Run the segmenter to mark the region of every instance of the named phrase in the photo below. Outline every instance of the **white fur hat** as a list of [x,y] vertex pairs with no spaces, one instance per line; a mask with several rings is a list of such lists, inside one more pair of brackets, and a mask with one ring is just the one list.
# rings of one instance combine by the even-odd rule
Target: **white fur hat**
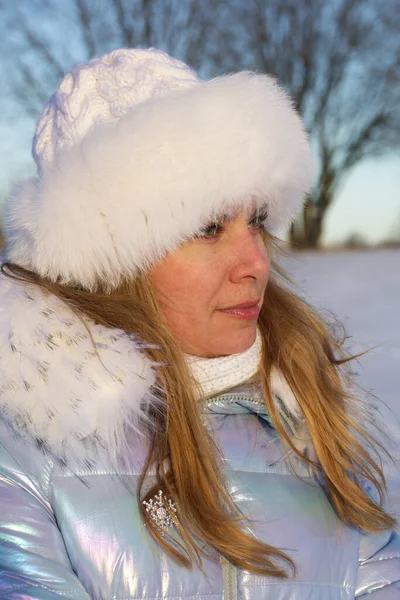
[[274,79],[266,75],[244,72],[203,81],[186,65],[157,50],[120,49],[77,66],[63,80],[39,119],[32,151],[38,167],[38,176],[18,185],[6,204],[7,259],[52,280],[93,290],[100,286],[110,290],[143,268],[147,268],[193,235],[213,217],[249,203],[268,204],[268,230],[287,228],[301,206],[312,182],[311,153],[303,125],[290,100]]

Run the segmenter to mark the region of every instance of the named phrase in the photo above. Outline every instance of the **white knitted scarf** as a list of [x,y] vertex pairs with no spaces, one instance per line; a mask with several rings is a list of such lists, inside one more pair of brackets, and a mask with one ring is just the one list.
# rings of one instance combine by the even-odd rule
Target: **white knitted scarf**
[[185,356],[194,378],[199,385],[204,397],[211,397],[223,391],[234,387],[244,382],[256,374],[260,363],[262,346],[261,335],[257,329],[256,339],[251,347],[241,353],[215,358],[205,358],[189,355]]
[[[208,398],[215,396],[223,391],[227,391],[245,382],[257,373],[261,359],[262,345],[261,334],[257,328],[256,340],[252,346],[243,352],[227,356],[215,358],[205,358],[189,355],[185,355],[188,364],[194,378],[199,386],[203,397]],[[303,414],[295,397],[282,372],[273,365],[271,369],[270,378],[271,391],[285,406],[287,411],[297,419],[303,419]]]
[[[198,384],[203,397],[210,398],[235,387],[246,381],[257,373],[261,359],[262,343],[260,332],[257,330],[256,340],[250,348],[238,354],[216,358],[203,358],[189,355],[185,356],[194,378]],[[318,460],[311,440],[308,428],[297,400],[283,374],[274,364],[271,369],[270,378],[271,391],[276,403],[277,410],[292,435],[292,442],[299,451],[313,460]]]

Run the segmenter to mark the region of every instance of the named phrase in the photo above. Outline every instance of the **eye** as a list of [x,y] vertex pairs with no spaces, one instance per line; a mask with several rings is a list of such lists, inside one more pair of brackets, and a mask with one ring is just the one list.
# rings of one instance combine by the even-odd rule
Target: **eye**
[[215,222],[216,223],[211,223],[205,227],[201,228],[196,236],[196,238],[212,238],[216,236],[223,231],[223,227],[221,223]]
[[267,210],[263,209],[259,211],[258,211],[254,214],[249,222],[249,224],[251,227],[256,229],[260,231],[265,225],[266,222],[268,218],[268,214]]

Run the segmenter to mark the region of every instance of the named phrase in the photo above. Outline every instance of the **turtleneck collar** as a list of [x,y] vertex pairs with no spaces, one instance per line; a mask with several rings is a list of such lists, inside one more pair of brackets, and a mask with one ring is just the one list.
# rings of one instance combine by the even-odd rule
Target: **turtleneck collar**
[[223,391],[234,387],[251,378],[258,370],[261,357],[262,343],[260,334],[257,328],[256,340],[253,345],[243,352],[227,356],[215,358],[205,358],[189,355],[184,355],[194,378],[198,384],[204,397],[211,397]]

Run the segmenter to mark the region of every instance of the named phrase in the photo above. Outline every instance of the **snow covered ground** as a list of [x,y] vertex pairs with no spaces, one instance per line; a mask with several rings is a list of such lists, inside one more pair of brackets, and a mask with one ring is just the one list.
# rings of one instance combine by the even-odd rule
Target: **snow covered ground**
[[373,250],[346,252],[298,253],[283,261],[285,267],[309,302],[321,309],[333,311],[345,326],[348,335],[352,336],[348,345],[351,351],[356,352],[370,348],[374,348],[370,353],[360,359],[355,369],[358,374],[358,381],[364,389],[372,392],[383,401],[381,409],[383,420],[397,444],[391,448],[391,453],[397,458],[397,468],[392,466],[388,472],[391,488],[397,494],[394,499],[395,509],[400,514],[400,249]]

